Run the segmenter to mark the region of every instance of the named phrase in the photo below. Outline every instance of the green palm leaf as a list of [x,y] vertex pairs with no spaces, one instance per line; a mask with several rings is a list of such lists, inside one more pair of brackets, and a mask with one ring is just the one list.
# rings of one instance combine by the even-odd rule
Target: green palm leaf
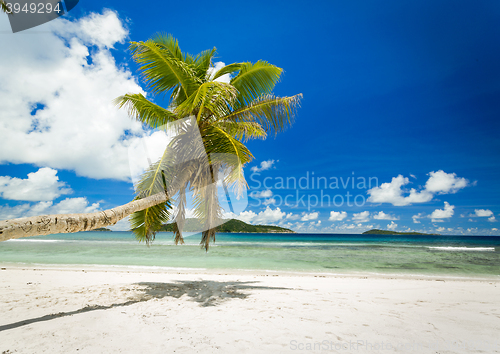
[[294,117],[297,109],[299,105],[302,94],[289,97],[275,97],[271,95],[264,96],[255,100],[247,106],[236,110],[230,114],[224,117],[219,119],[219,121],[234,121],[257,122],[260,124],[265,131],[273,131],[276,133],[280,132],[284,130],[293,123]]
[[215,80],[220,77],[226,74],[231,74],[240,70],[242,65],[241,63],[234,63],[225,66],[216,72],[213,76],[212,80]]
[[253,64],[251,63],[242,63],[240,64],[239,74],[231,80],[231,84],[239,91],[240,95],[238,96],[239,108],[251,102],[255,99],[265,95],[271,94],[275,85],[278,81],[283,70],[265,61],[259,61]]
[[[139,241],[144,241],[148,244],[154,240],[156,232],[159,231],[163,224],[169,221],[170,215],[169,211],[171,207],[170,201],[139,211],[135,212],[130,215],[129,220],[130,221],[132,230]],[[138,197],[134,199],[139,199]]]
[[132,52],[134,60],[140,65],[139,69],[145,80],[148,88],[155,94],[164,93],[173,89],[172,98],[181,102],[188,97],[197,88],[200,83],[196,76],[193,68],[182,60],[180,50],[172,52],[170,48],[162,42],[158,43],[158,38],[142,42],[132,42],[129,48]]
[[175,113],[180,116],[186,116],[193,113],[197,114],[197,120],[199,123],[203,115],[206,117],[212,115],[218,116],[230,113],[230,107],[236,97],[237,93],[236,89],[229,84],[211,81],[212,82],[206,82],[199,86],[197,90],[175,109]]
[[215,124],[228,133],[236,138],[237,140],[245,142],[251,139],[264,139],[267,137],[267,133],[260,124],[256,122],[232,121],[220,121]]
[[126,94],[115,99],[114,103],[120,108],[125,108],[130,116],[141,122],[146,124],[153,128],[156,128],[179,119],[176,115],[168,110],[153,103],[146,98],[141,94]]

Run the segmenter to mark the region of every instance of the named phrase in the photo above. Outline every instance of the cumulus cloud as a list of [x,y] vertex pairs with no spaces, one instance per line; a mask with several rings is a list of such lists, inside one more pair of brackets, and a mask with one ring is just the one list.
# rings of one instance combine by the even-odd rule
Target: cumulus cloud
[[393,215],[387,214],[382,211],[381,211],[378,213],[373,215],[373,219],[380,220],[399,220],[399,217],[397,217]]
[[488,218],[488,221],[491,222],[496,222],[497,221],[495,217],[496,216],[492,216]]
[[345,211],[339,212],[331,211],[330,214],[329,221],[341,221],[347,218],[347,214]]
[[472,214],[471,217],[490,217],[494,214],[493,213],[491,210],[487,209],[475,209],[475,214]]
[[292,220],[296,220],[300,219],[300,215],[295,214],[291,213],[289,213],[286,215],[286,219]]
[[91,213],[100,210],[99,203],[94,203],[90,205],[86,198],[81,197],[77,198],[67,198],[55,204],[51,201],[45,201],[34,204],[24,204],[11,207],[6,205],[4,206],[0,206],[0,220],[4,220],[25,217],[41,215],[77,213]]
[[429,173],[430,177],[426,183],[425,188],[428,192],[440,194],[455,193],[459,190],[465,188],[469,184],[468,180],[464,178],[460,178],[454,173],[446,173],[442,170],[437,171]]
[[453,216],[454,212],[454,206],[449,204],[448,202],[444,202],[444,209],[437,209],[432,212],[428,217],[431,218],[433,222],[437,222],[444,221],[441,219],[450,218]]
[[271,190],[264,190],[264,191],[257,192],[259,191],[252,192],[251,197],[256,198],[268,198],[272,197],[273,193]]
[[391,223],[387,225],[387,229],[390,230],[394,230],[396,229],[398,225],[395,223],[393,222],[395,221],[391,221]]
[[0,176],[0,196],[5,199],[28,201],[50,201],[55,199],[64,194],[69,194],[73,191],[69,188],[66,188],[66,184],[64,182],[60,182],[57,174],[57,170],[49,168],[40,168],[37,172],[29,173],[27,179],[23,179],[7,176]]
[[[3,36],[2,53],[0,60],[0,104],[2,111],[0,118],[0,163],[25,163],[45,167],[73,170],[80,176],[95,178],[130,179],[130,171],[128,159],[128,148],[138,139],[146,134],[140,123],[133,121],[124,110],[120,110],[112,103],[115,98],[126,93],[144,93],[128,69],[117,64],[111,54],[111,48],[117,43],[124,43],[129,33],[115,12],[106,9],[102,14],[92,13],[83,18],[72,21],[61,18],[38,27],[36,32],[18,36]],[[8,30],[7,16],[0,18],[0,30]]]
[[424,217],[424,214],[422,213],[417,213],[419,214],[415,215],[412,216],[413,222],[414,223],[418,224],[421,223],[418,219],[420,219]]
[[260,163],[260,167],[256,166],[252,167],[251,170],[251,171],[255,173],[270,169],[275,163],[275,160],[266,160],[268,161],[263,161]]
[[267,199],[261,204],[266,205],[271,205],[276,203],[276,200],[274,198],[271,198]]
[[286,213],[281,211],[279,207],[273,210],[268,205],[265,210],[258,213],[251,211],[244,211],[239,214],[234,216],[234,218],[238,219],[245,222],[253,224],[264,224],[275,223],[279,221],[285,217]]
[[364,222],[368,222],[370,219],[369,215],[371,214],[367,211],[363,211],[365,212],[355,213],[353,215],[352,221],[362,223]]
[[391,183],[384,183],[367,191],[370,196],[367,200],[372,203],[389,203],[395,206],[404,206],[416,203],[424,203],[432,200],[435,194],[441,194],[454,193],[470,184],[467,179],[457,177],[455,173],[448,173],[441,170],[435,172],[430,172],[429,177],[424,188],[420,190],[412,188],[409,191],[401,188],[410,183],[409,179],[401,175],[392,178]]
[[301,217],[301,221],[305,221],[316,220],[318,218],[319,214],[318,212],[314,212],[310,213],[303,213],[303,216]]

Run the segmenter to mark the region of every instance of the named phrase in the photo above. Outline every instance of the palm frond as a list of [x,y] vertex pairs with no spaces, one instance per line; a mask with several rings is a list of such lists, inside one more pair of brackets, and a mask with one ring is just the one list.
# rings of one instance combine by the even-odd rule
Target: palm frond
[[255,122],[233,121],[219,121],[215,124],[231,135],[235,137],[237,140],[245,142],[250,139],[266,139],[267,133],[259,123]]
[[145,241],[148,245],[154,240],[156,232],[160,230],[163,224],[168,222],[170,216],[169,211],[171,206],[169,201],[159,204],[131,214],[129,218],[132,230],[139,241]]
[[183,54],[179,46],[177,39],[170,34],[162,32],[158,32],[151,39],[160,46],[171,53],[171,55],[178,59],[182,61],[186,61],[186,54]]
[[131,42],[129,49],[130,49],[133,55],[133,59],[139,64],[139,69],[148,87],[154,94],[165,93],[172,89],[172,99],[181,102],[188,97],[194,92],[200,83],[193,68],[178,57],[183,55],[176,51],[172,53],[168,46],[163,43],[157,43],[154,39],[150,39],[145,42]]
[[275,86],[278,81],[283,70],[265,61],[259,61],[253,64],[248,62],[246,63],[241,63],[238,75],[231,80],[231,83],[239,92],[238,98],[239,106],[235,108],[243,107],[245,105],[262,96],[271,94]]
[[271,95],[267,95],[255,100],[245,107],[236,110],[230,114],[217,120],[219,121],[233,121],[256,122],[267,132],[274,131],[276,134],[284,130],[293,123],[296,110],[300,104],[302,94],[289,97],[275,97]]
[[204,82],[208,79],[207,75],[212,63],[212,59],[216,51],[216,48],[212,48],[214,49],[204,51],[197,55],[193,62],[195,72],[197,77]]
[[206,82],[199,86],[198,89],[175,109],[175,113],[179,116],[185,116],[193,113],[197,113],[197,121],[199,122],[205,113],[205,117],[211,115],[219,116],[228,114],[230,112],[231,108],[230,108],[236,97],[237,93],[236,89],[232,85],[221,82],[209,81],[211,82]]
[[253,155],[244,144],[219,126],[213,125],[202,134],[206,140],[205,144],[206,150],[210,157],[210,163],[217,166],[223,166],[228,172],[225,181],[228,185],[233,186],[235,192],[238,196],[242,194],[242,190],[246,185],[242,167],[253,159]]
[[146,124],[153,128],[156,128],[179,119],[176,115],[170,111],[151,102],[141,94],[129,94],[131,93],[115,98],[114,103],[120,108],[125,108],[130,116],[141,122]]
[[212,80],[215,80],[220,77],[226,74],[231,74],[241,69],[241,63],[234,63],[225,66],[219,70],[213,75]]

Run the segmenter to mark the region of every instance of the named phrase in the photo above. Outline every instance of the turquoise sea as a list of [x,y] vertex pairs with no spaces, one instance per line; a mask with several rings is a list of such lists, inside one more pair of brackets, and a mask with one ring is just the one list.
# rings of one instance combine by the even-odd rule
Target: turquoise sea
[[216,243],[212,245],[207,253],[199,247],[200,234],[186,234],[185,245],[174,245],[171,232],[158,233],[155,242],[149,247],[137,241],[131,232],[81,232],[72,234],[62,234],[5,241],[0,243],[0,264],[5,265],[115,266],[146,269],[181,268],[205,269],[260,270],[347,274],[345,273],[396,274],[487,277],[500,278],[500,236],[432,236],[309,234],[218,234]]

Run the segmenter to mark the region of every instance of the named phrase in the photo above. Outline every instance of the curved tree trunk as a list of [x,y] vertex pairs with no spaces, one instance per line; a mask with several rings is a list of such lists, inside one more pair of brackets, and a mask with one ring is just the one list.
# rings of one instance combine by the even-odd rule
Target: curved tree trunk
[[167,200],[166,193],[161,192],[149,197],[133,201],[121,206],[103,211],[91,213],[71,214],[64,214],[37,216],[0,221],[0,241],[17,238],[60,233],[72,233],[82,231],[89,231],[98,228],[113,225],[120,220],[133,213],[153,206],[161,203]]

